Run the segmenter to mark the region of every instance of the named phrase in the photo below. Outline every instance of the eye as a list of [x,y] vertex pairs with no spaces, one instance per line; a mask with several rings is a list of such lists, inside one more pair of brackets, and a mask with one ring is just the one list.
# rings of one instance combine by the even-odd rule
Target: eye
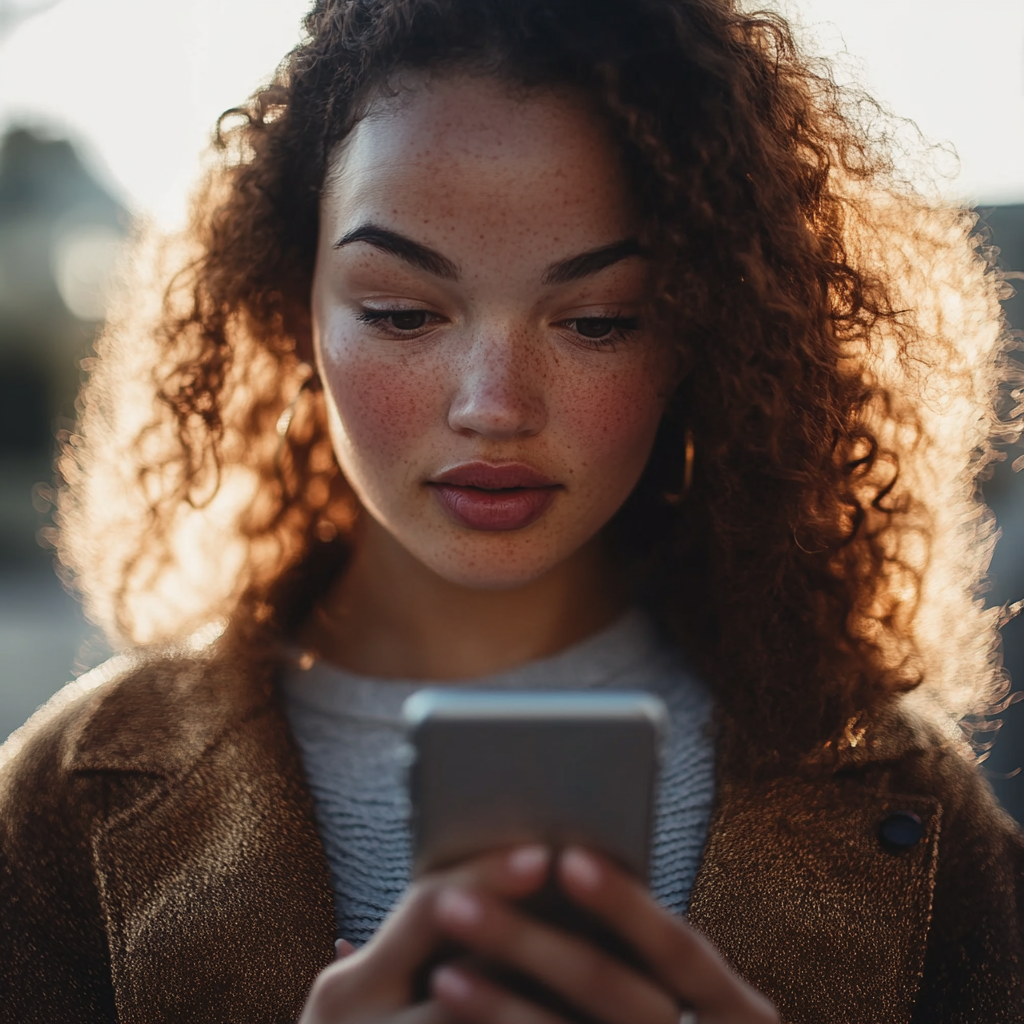
[[376,324],[393,329],[397,333],[414,332],[426,326],[435,315],[426,310],[418,309],[404,309],[382,310],[364,308],[362,312],[355,317],[358,321],[372,325]]
[[426,322],[426,312],[419,310],[407,310],[392,313],[389,318],[392,326],[399,330],[406,331],[416,330],[423,326]]
[[603,338],[610,334],[615,328],[615,321],[609,318],[580,318],[575,321],[575,328],[582,336],[593,339]]
[[562,321],[559,326],[570,328],[582,339],[610,347],[618,340],[624,339],[627,335],[637,330],[639,326],[639,319],[635,317],[581,317]]

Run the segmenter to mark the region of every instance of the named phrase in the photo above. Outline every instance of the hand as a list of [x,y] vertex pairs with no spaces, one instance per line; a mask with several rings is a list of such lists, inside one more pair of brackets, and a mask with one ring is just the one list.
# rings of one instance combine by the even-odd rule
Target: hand
[[528,846],[478,857],[451,870],[423,877],[413,884],[370,942],[354,952],[350,943],[337,943],[337,960],[317,976],[298,1024],[400,1024],[452,1024],[456,1017],[435,999],[414,1003],[417,977],[426,963],[450,941],[438,915],[437,898],[448,891],[472,891],[499,903],[518,900],[540,889],[548,874],[550,854],[543,846]]
[[[649,976],[636,972],[579,937],[546,926],[464,879],[450,878],[435,898],[438,921],[450,937],[487,960],[500,962],[533,976],[586,1013],[608,1024],[678,1024],[688,1008],[698,1024],[778,1024],[779,1018],[772,1005],[731,970],[707,939],[674,915],[657,905],[641,885],[604,859],[574,847],[564,852],[557,867],[560,884],[569,896],[610,925],[630,943],[648,966]],[[461,965],[449,964],[436,968],[430,976],[434,1001],[458,1020],[482,1024],[564,1024],[563,1020],[490,982]]]

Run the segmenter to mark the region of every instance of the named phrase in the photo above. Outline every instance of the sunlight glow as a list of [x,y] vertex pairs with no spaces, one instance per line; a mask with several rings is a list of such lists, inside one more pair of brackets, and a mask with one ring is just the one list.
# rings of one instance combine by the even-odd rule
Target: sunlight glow
[[197,156],[206,146],[217,117],[271,76],[277,63],[300,38],[300,22],[309,0],[176,0],[175,4],[148,0],[63,0],[21,24],[0,41],[0,129],[13,122],[42,126],[71,136],[103,179],[132,210],[151,215],[168,227],[181,221],[188,192],[197,172]]
[[[201,151],[219,113],[242,100],[273,72],[275,65],[300,36],[300,20],[309,0],[178,0],[173,5],[152,0],[59,0],[0,36],[0,128],[15,122],[47,126],[76,140],[109,185],[134,211],[152,216],[167,227],[180,222]],[[1008,0],[778,0],[782,9],[796,16],[824,55],[848,52],[842,64],[901,115],[912,118],[931,141],[952,143],[960,155],[960,177],[938,183],[945,195],[990,203],[1024,201],[1024,2]]]

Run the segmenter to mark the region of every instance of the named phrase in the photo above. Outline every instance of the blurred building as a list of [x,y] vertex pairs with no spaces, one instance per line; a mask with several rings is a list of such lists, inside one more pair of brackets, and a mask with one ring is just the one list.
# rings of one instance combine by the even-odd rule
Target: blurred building
[[126,211],[90,174],[69,142],[26,128],[10,130],[0,141],[0,741],[72,675],[80,654],[93,661],[102,656],[103,644],[85,646],[96,633],[84,621],[76,602],[64,592],[51,567],[53,554],[38,543],[37,534],[48,520],[33,504],[33,487],[51,483],[56,430],[72,422],[81,363],[103,318],[106,285],[128,224]]
[[29,499],[33,483],[49,479],[55,431],[60,422],[73,420],[75,395],[79,382],[79,365],[104,314],[105,290],[127,227],[127,212],[89,173],[68,141],[50,138],[28,129],[13,129],[0,141],[0,564],[39,560],[41,549],[34,539],[40,523]]
[[[1012,463],[1023,451],[1018,448],[1008,453],[1009,458],[997,465],[993,478],[984,485],[985,496],[994,509],[1002,534],[991,566],[992,588],[986,599],[990,605],[1003,605],[1024,598],[1024,473],[1013,473]],[[1010,707],[1000,716],[1004,724],[984,769],[1002,803],[1019,821],[1024,822],[1024,715],[1024,702]],[[982,224],[990,230],[993,244],[1000,249],[999,263],[1003,269],[1024,271],[1024,204],[982,209]],[[1004,627],[1004,661],[1017,690],[1024,689],[1024,616],[1019,616]],[[1011,327],[1024,332],[1024,281],[1015,281],[1016,295],[1004,304]]]

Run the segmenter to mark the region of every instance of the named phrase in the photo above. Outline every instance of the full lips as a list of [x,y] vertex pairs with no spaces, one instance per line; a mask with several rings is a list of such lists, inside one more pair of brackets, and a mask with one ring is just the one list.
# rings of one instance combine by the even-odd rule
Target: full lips
[[520,529],[532,524],[543,514],[553,501],[558,487],[524,487],[500,489],[487,489],[434,482],[431,487],[445,510],[459,524],[471,529],[489,531],[506,531]]

